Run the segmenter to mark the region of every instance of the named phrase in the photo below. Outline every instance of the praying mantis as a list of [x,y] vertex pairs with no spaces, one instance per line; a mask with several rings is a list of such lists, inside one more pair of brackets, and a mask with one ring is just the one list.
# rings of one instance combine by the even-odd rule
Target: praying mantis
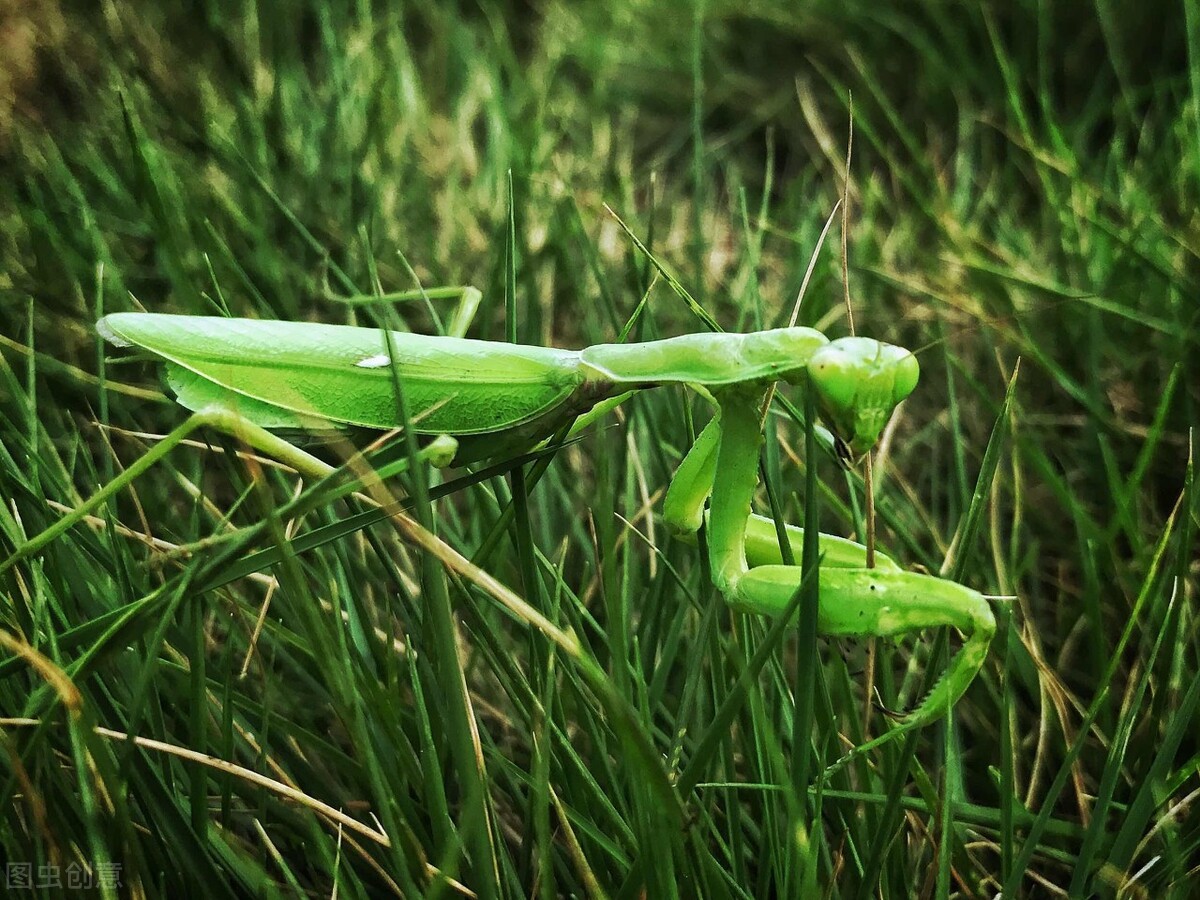
[[[863,337],[828,338],[814,328],[790,327],[743,334],[703,333],[639,343],[594,345],[578,351],[338,325],[143,313],[115,313],[97,323],[102,335],[116,345],[135,349],[161,362],[177,402],[194,412],[188,428],[206,426],[223,430],[311,476],[325,476],[331,467],[274,433],[282,430],[323,431],[351,426],[390,430],[398,425],[397,387],[414,415],[410,426],[420,435],[439,436],[433,457],[440,464],[478,461],[526,451],[583,417],[605,412],[633,392],[674,384],[691,386],[713,405],[714,414],[678,467],[663,501],[663,518],[681,533],[697,532],[706,522],[708,563],[713,584],[732,607],[772,617],[787,608],[801,581],[801,567],[783,564],[773,520],[752,514],[765,409],[775,385],[809,382],[824,421],[853,457],[872,450],[897,405],[915,389],[920,371],[915,356],[905,349]],[[818,631],[827,636],[891,636],[949,624],[964,633],[965,641],[925,700],[860,751],[940,718],[962,696],[982,666],[997,625],[985,596],[954,581],[907,571],[882,553],[869,566],[866,546],[822,533]],[[0,566],[1,571],[42,546],[72,523],[65,520],[27,543]],[[785,530],[798,558],[803,530],[789,525]],[[163,442],[152,451],[159,459],[169,448]]]

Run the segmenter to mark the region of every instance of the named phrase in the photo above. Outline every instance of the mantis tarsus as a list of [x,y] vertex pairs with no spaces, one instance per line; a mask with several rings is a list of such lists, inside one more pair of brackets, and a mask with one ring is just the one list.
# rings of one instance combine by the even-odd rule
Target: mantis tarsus
[[[645,343],[597,345],[577,351],[320,324],[118,312],[99,321],[100,332],[114,344],[138,348],[166,363],[166,380],[182,405],[194,411],[193,422],[223,429],[308,474],[327,474],[330,467],[266,429],[328,430],[349,424],[387,430],[398,425],[396,386],[401,385],[417,433],[457,437],[456,462],[472,461],[527,449],[562,429],[603,401],[617,402],[629,392],[670,384],[692,385],[712,402],[716,413],[681,463],[664,500],[664,518],[678,530],[695,532],[706,518],[712,582],[734,607],[771,616],[786,608],[800,583],[801,567],[782,565],[773,521],[751,514],[765,406],[775,382],[810,382],[824,420],[854,456],[871,451],[897,405],[915,389],[919,372],[915,356],[901,348],[858,336],[831,340],[813,328],[795,327],[744,334],[694,334]],[[991,609],[982,594],[955,582],[906,571],[881,553],[869,569],[865,546],[823,534],[818,629],[829,636],[892,636],[929,627],[953,625],[967,638],[930,694],[887,732],[858,751],[943,716],[969,686],[982,665],[996,627]],[[72,523],[66,520],[21,547],[0,569],[35,551]],[[802,530],[789,527],[798,557]]]

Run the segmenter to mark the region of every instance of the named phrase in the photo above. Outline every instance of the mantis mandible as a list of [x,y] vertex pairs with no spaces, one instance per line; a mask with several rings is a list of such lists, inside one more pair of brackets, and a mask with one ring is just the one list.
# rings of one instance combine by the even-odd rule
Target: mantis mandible
[[[327,475],[330,467],[270,431],[282,429],[325,430],[347,425],[390,430],[398,425],[396,381],[415,415],[412,426],[419,434],[455,436],[454,462],[463,463],[529,449],[604,402],[617,402],[630,392],[671,384],[690,385],[713,403],[715,414],[682,461],[664,500],[664,519],[680,531],[697,532],[707,515],[709,564],[713,584],[733,607],[770,616],[785,609],[801,581],[801,567],[783,565],[772,520],[752,514],[765,405],[776,382],[812,384],[824,422],[855,457],[871,451],[896,407],[916,386],[920,368],[910,351],[861,336],[832,340],[812,328],[792,327],[745,334],[704,333],[641,343],[596,345],[577,351],[335,325],[140,313],[116,313],[97,323],[102,335],[119,346],[138,348],[164,363],[167,382],[181,404],[194,412],[193,423],[223,429],[310,475]],[[985,596],[953,581],[906,571],[881,553],[868,568],[865,546],[822,533],[818,630],[827,636],[889,636],[949,624],[964,632],[966,640],[928,696],[887,732],[856,750],[860,752],[940,717],[960,698],[981,668],[996,626]],[[36,550],[71,523],[63,522],[21,547],[0,569]],[[787,527],[799,558],[801,528]]]

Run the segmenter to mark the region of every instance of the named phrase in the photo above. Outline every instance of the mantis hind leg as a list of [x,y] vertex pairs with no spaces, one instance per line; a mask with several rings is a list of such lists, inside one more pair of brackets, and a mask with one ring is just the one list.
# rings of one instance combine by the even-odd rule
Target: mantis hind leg
[[[251,421],[227,406],[215,403],[197,411],[112,480],[72,511],[21,545],[7,559],[0,559],[0,575],[18,562],[35,554],[75,525],[150,469],[197,429],[207,427],[223,432],[280,462],[293,468],[307,479],[322,479],[338,471],[332,466]],[[445,436],[440,436],[420,452],[420,457],[435,465],[445,465],[454,454],[455,442]]]
[[198,411],[151,448],[120,474],[68,514],[18,547],[12,555],[0,562],[0,574],[10,568],[17,562],[34,554],[81,521],[90,513],[133,482],[162,459],[194,431],[203,427],[211,427],[230,435],[311,477],[323,477],[335,471],[332,467],[225,407],[213,406]]

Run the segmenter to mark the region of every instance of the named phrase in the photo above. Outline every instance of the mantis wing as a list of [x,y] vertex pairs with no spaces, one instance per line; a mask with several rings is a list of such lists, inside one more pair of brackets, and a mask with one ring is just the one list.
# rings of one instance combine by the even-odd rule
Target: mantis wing
[[105,317],[98,326],[102,334],[117,345],[136,346],[168,361],[168,381],[183,405],[196,410],[231,393],[247,400],[240,412],[269,426],[310,425],[314,420],[384,429],[400,424],[394,384],[398,378],[419,433],[481,434],[513,428],[554,412],[582,383],[577,352],[445,337],[433,337],[350,326],[119,312]]

